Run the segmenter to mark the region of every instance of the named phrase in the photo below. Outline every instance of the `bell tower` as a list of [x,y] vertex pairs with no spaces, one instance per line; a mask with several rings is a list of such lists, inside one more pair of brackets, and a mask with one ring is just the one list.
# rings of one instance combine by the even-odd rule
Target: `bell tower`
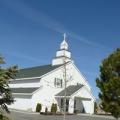
[[52,65],[57,65],[64,64],[64,62],[67,62],[72,61],[71,58],[71,54],[68,50],[68,43],[65,41],[67,41],[66,38],[67,40],[66,33],[64,33],[63,37],[64,35],[64,38],[61,44],[60,45],[60,51],[59,49],[56,53],[56,57],[52,60]]

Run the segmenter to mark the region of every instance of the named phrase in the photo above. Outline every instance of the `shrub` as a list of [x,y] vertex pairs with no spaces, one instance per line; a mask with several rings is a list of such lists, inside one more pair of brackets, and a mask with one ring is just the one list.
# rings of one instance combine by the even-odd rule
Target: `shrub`
[[48,108],[46,106],[45,111],[46,115],[48,112]]
[[0,114],[0,120],[3,120],[3,116],[4,115]]
[[11,120],[9,118],[5,116],[0,113],[0,120]]
[[54,104],[54,111],[56,114],[57,110],[57,104]]
[[57,111],[57,104],[55,104],[53,103],[51,107],[51,111],[52,113],[56,113]]
[[53,109],[54,106],[54,103],[52,103],[51,110],[52,113],[53,111],[54,107]]
[[42,108],[42,105],[39,103],[37,103],[36,110],[36,112],[40,112]]
[[97,114],[97,103],[95,101],[94,106],[94,113]]

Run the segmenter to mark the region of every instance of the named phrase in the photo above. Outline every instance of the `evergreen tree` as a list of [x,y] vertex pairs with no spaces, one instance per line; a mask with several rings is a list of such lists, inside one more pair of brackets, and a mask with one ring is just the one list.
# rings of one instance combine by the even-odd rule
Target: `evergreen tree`
[[36,110],[36,112],[41,112],[42,106],[40,103],[37,103]]
[[3,108],[6,112],[9,112],[7,105],[9,105],[14,102],[13,98],[12,97],[11,90],[10,92],[9,85],[8,84],[10,79],[14,79],[15,75],[17,71],[17,66],[12,66],[8,68],[4,68],[3,69],[2,64],[6,64],[5,63],[4,59],[0,56],[0,113]]
[[52,114],[54,111],[54,103],[52,103],[51,110]]
[[54,111],[56,114],[57,110],[57,104],[54,104]]
[[52,113],[56,113],[57,111],[57,104],[53,103],[52,102],[51,111]]
[[117,119],[120,117],[120,48],[117,49],[117,50],[110,55],[105,59],[103,60],[101,65],[100,68],[100,77],[96,79],[97,87],[99,87],[100,90],[99,97],[101,100],[101,110],[102,108],[105,112],[110,113]]

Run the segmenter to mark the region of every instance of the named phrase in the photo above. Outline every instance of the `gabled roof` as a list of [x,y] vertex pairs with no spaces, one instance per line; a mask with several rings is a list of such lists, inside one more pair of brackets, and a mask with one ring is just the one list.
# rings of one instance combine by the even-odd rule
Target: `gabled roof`
[[[79,84],[81,85],[72,85],[67,87],[66,90],[66,96],[70,96],[77,91],[83,87],[83,85]],[[55,95],[58,96],[64,96],[65,94],[65,89],[63,90],[57,94]]]
[[56,65],[52,66],[51,64],[49,65],[47,65],[34,67],[21,69],[19,70],[15,77],[15,79],[24,78],[37,77],[39,77],[57,68],[61,66],[62,65]]
[[32,93],[36,91],[36,90],[40,88],[38,87],[34,87],[36,88],[10,88],[11,92],[14,93]]

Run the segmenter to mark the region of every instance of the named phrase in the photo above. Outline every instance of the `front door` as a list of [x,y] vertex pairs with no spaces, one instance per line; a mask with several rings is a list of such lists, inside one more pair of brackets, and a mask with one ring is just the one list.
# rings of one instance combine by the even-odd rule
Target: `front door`
[[74,113],[76,113],[76,98],[74,101]]
[[74,113],[84,113],[85,111],[84,112],[84,107],[82,102],[79,98],[75,98],[74,103]]
[[66,99],[66,112],[68,112],[69,106],[69,99]]
[[[65,99],[61,98],[61,110],[64,111],[64,100]],[[66,99],[66,112],[68,112],[69,106],[69,99]]]

